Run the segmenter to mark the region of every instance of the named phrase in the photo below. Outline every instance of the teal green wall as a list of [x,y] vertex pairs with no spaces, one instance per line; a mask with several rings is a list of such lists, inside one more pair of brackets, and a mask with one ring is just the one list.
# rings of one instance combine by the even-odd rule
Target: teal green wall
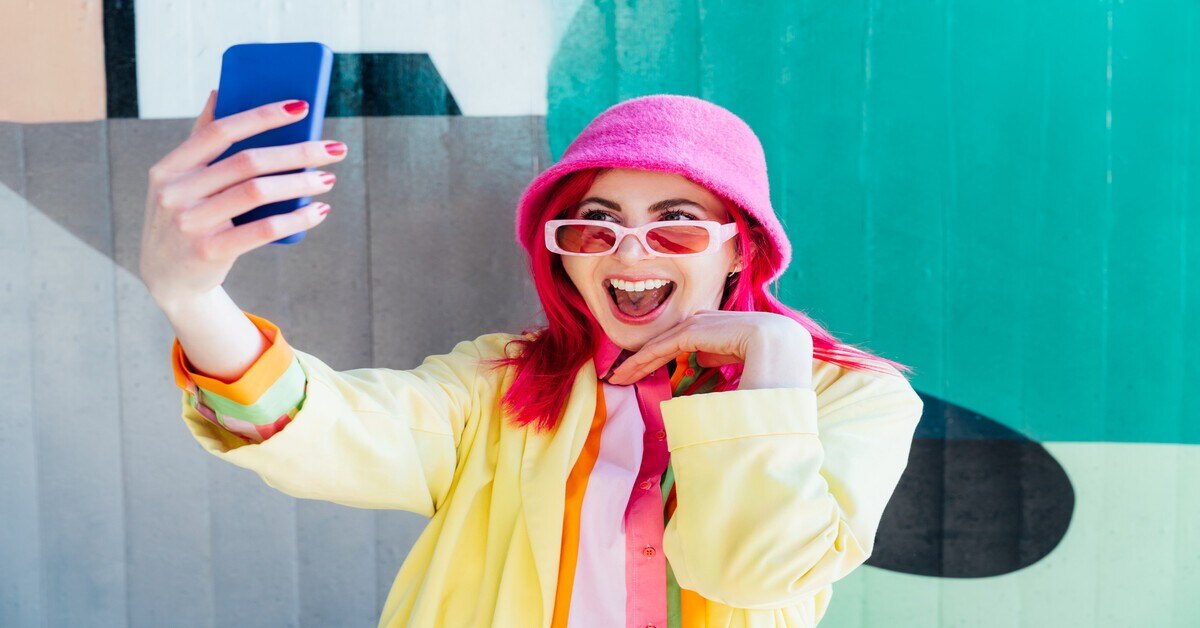
[[1038,441],[1200,443],[1200,407],[1189,389],[1200,391],[1200,272],[1187,272],[1200,257],[1196,187],[1200,129],[1196,32],[1200,11],[1189,2],[707,2],[584,2],[565,27],[550,74],[549,130],[554,158],[593,116],[620,99],[660,92],[691,94],[714,101],[742,116],[759,134],[767,154],[774,203],[797,250],[781,285],[781,296],[844,339],[915,367],[915,387],[983,413]]

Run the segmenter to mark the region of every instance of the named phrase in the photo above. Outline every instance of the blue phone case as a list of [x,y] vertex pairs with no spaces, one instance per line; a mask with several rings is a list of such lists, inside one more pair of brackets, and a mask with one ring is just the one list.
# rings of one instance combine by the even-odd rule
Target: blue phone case
[[[309,111],[305,118],[289,125],[272,129],[236,143],[211,163],[215,163],[248,148],[287,145],[321,138],[334,53],[326,46],[318,42],[287,42],[283,43],[244,43],[231,46],[224,52],[214,118],[217,119],[273,102],[299,98],[309,103]],[[232,219],[236,226],[272,215],[290,212],[309,204],[312,197],[306,196],[262,205]],[[291,244],[304,239],[304,231],[273,242],[277,244]],[[278,175],[303,172],[311,167],[271,174]]]

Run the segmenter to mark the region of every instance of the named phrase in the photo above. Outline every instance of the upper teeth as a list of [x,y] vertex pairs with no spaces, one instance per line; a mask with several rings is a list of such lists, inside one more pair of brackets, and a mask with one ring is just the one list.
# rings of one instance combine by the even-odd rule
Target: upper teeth
[[650,280],[631,282],[615,278],[611,280],[612,286],[623,291],[632,292],[643,291],[649,289],[655,289],[671,283],[669,280]]

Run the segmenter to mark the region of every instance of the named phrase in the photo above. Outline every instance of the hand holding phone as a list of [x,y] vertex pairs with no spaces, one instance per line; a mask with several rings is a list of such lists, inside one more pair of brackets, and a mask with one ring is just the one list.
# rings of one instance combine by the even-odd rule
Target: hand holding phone
[[302,120],[308,113],[307,107],[295,108],[295,100],[270,103],[216,120],[213,113],[220,92],[212,92],[189,137],[150,168],[145,220],[141,250],[140,273],[156,302],[164,309],[220,287],[236,259],[246,252],[314,227],[324,220],[330,206],[315,202],[300,209],[237,225],[231,220],[255,208],[280,201],[329,192],[334,185],[331,173],[307,170],[344,160],[347,149],[342,142],[313,140],[295,144],[246,149],[229,158],[215,161],[215,157],[229,151],[232,144]]
[[[307,114],[293,122],[238,141],[215,159],[213,163],[226,159],[246,149],[288,145],[321,139],[333,57],[329,48],[318,42],[288,42],[284,43],[245,43],[231,46],[223,53],[219,88],[214,117],[220,119],[270,103],[291,100],[302,100],[309,104]],[[259,206],[231,219],[236,226],[274,215],[288,213],[309,204],[311,197],[280,200]],[[282,244],[298,243],[306,233],[301,232],[276,241]],[[290,174],[301,170],[282,173]]]

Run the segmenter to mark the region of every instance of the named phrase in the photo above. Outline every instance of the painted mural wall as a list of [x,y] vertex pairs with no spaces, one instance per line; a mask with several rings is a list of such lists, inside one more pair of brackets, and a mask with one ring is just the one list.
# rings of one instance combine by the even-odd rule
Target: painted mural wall
[[[516,331],[538,320],[537,301],[511,234],[516,198],[594,115],[621,99],[662,92],[697,95],[729,108],[752,125],[766,148],[774,202],[796,250],[779,295],[845,340],[914,367],[913,384],[927,402],[907,471],[886,513],[871,560],[839,583],[822,626],[1200,626],[1200,242],[1200,5],[1179,1],[733,2],[267,0],[30,2],[2,0],[0,27],[0,353],[0,626],[85,625],[187,626],[374,625],[400,563],[427,520],[411,513],[360,510],[288,497],[201,451],[184,428],[167,358],[172,333],[135,274],[148,167],[184,139],[219,76],[222,51],[244,41],[323,41],[336,52],[325,137],[348,143],[329,219],[300,245],[255,251],[240,262],[226,286],[241,306],[280,323],[292,343],[341,369],[372,365],[406,368],[486,331]],[[428,264],[446,246],[461,252],[449,265]]]

